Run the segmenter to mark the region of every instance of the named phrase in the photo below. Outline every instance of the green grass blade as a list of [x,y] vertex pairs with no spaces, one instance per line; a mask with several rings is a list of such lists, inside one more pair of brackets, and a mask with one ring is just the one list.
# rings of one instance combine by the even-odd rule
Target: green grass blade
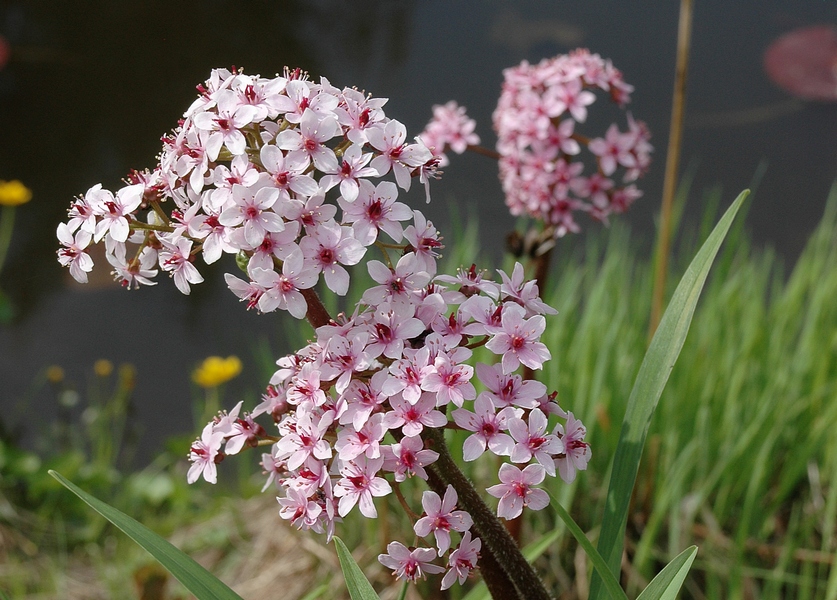
[[328,583],[324,583],[319,586],[304,596],[301,600],[318,600],[323,597],[326,592],[328,591],[329,587]]
[[[736,215],[749,192],[744,190],[726,212],[692,261],[679,283],[643,360],[629,399],[615,455],[607,497],[598,549],[614,575],[619,574],[629,504],[651,418],[687,335],[697,301],[713,261]],[[596,571],[592,577],[590,599],[602,600],[605,596],[601,578]]]
[[200,600],[243,600],[239,596],[190,557],[164,539],[129,516],[88,494],[55,471],[50,470],[49,474],[147,551],[157,560],[190,592]]
[[675,600],[698,551],[697,546],[691,546],[677,556],[653,579],[645,590],[638,596],[637,600]]
[[615,576],[610,570],[605,560],[592,544],[581,529],[554,496],[550,493],[551,504],[576,540],[581,545],[597,572],[601,575],[605,589],[607,590],[612,598],[620,600],[627,600],[627,596],[620,586]]
[[338,536],[333,537],[338,557],[347,587],[352,600],[381,600],[355,561],[346,545]]

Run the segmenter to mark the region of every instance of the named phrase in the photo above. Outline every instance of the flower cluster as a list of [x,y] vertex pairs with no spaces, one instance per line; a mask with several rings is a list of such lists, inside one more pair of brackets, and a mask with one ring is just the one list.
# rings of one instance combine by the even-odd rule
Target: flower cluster
[[[633,88],[625,83],[620,72],[598,55],[582,49],[532,65],[526,62],[504,71],[505,80],[493,120],[498,139],[500,177],[510,211],[515,215],[527,214],[543,221],[554,228],[556,237],[580,230],[573,215],[578,211],[586,212],[598,220],[605,220],[610,213],[622,213],[642,194],[632,183],[647,170],[650,160],[649,133],[645,125],[628,115],[628,129],[624,133],[613,123],[604,136],[591,139],[578,133],[575,126],[586,121],[588,108],[596,99],[595,90],[607,92],[613,102],[624,108]],[[596,157],[596,171],[584,174],[585,164],[579,160],[583,145]],[[624,170],[620,184],[614,178],[618,169]]]
[[[85,248],[102,240],[117,279],[128,287],[150,284],[160,270],[168,272],[182,293],[203,279],[193,263],[199,253],[207,264],[234,253],[246,279],[226,274],[227,285],[249,307],[266,313],[280,308],[315,325],[314,338],[302,350],[281,359],[260,403],[249,413],[241,405],[213,417],[190,448],[187,480],[216,482],[218,462],[247,448],[270,448],[261,458],[269,486],[279,490],[280,515],[295,526],[332,536],[336,523],[355,509],[368,519],[377,517],[375,499],[395,492],[406,506],[398,486],[408,478],[429,480],[443,451],[443,427],[468,431],[462,458],[472,462],[487,451],[506,460],[486,493],[499,499],[497,515],[513,520],[527,507],[538,511],[548,505],[546,493],[536,487],[547,475],[571,481],[591,458],[582,423],[559,406],[544,384],[524,377],[518,371],[542,369],[551,354],[541,339],[551,308],[540,299],[537,283],[525,279],[521,264],[495,281],[473,265],[452,275],[436,273],[442,238],[425,216],[396,200],[416,175],[426,184],[440,162],[423,141],[408,144],[404,125],[383,115],[384,102],[347,87],[339,91],[324,79],[315,84],[297,69],[270,80],[233,70],[214,70],[173,135],[165,137],[159,165],[153,172],[133,173],[127,185],[113,193],[97,185],[72,204],[69,221],[58,226],[59,259],[80,282],[94,265]],[[427,573],[445,573],[442,588],[464,581],[475,567],[484,541],[472,533],[473,516],[457,507],[456,489],[437,485],[422,496],[423,511],[413,519],[416,536],[434,541],[413,549],[393,541],[379,560],[400,578],[415,581]],[[358,264],[374,244],[383,259],[365,262],[374,284],[364,292],[351,316],[329,317],[313,288],[322,277],[328,290],[344,296],[350,284],[346,266]],[[475,141],[473,127],[454,104],[436,111],[440,121],[457,122],[437,138],[454,150]],[[484,346],[486,359],[471,365],[475,350]],[[371,181],[392,172],[395,181]]]
[[[387,118],[382,108],[387,100],[368,96],[353,88],[336,89],[325,78],[315,83],[297,69],[271,79],[219,68],[199,88],[200,94],[173,133],[164,137],[159,165],[151,172],[132,172],[128,184],[114,193],[97,184],[70,206],[69,221],[58,226],[59,260],[79,282],[85,282],[94,263],[86,251],[91,242],[105,242],[107,257],[117,279],[126,287],[152,284],[159,271],[168,272],[182,294],[204,279],[193,263],[199,253],[207,264],[217,261],[224,253],[239,254],[246,260],[251,283],[233,290],[265,313],[280,306],[302,319],[307,306],[299,291],[314,287],[322,274],[330,290],[345,295],[350,278],[343,266],[357,264],[382,230],[399,243],[404,234],[401,222],[414,219],[413,211],[397,201],[398,187],[408,191],[413,175],[427,182],[438,162],[420,140],[409,144],[403,123]],[[372,183],[392,171],[396,182]],[[325,197],[333,188],[338,197],[329,203]],[[168,214],[162,207],[173,203]],[[343,219],[335,218],[339,206]]]
[[[524,280],[523,267],[518,263],[510,276],[500,271],[501,282],[492,281],[473,266],[454,275],[436,275],[435,258],[404,245],[397,263],[368,261],[368,271],[376,284],[365,292],[353,315],[317,327],[315,340],[295,354],[281,359],[262,402],[251,413],[239,417],[239,408],[212,421],[192,448],[189,480],[215,480],[215,462],[247,445],[272,445],[261,461],[271,483],[280,489],[281,515],[298,527],[332,534],[336,521],[357,507],[365,517],[377,517],[374,498],[389,495],[406,477],[428,478],[427,469],[440,455],[426,444],[426,429],[452,427],[471,432],[464,445],[464,459],[471,462],[487,451],[510,460],[499,469],[500,483],[486,490],[499,499],[498,515],[509,520],[520,515],[525,506],[538,510],[547,506],[546,493],[534,487],[548,475],[572,481],[577,469],[585,469],[590,456],[583,426],[559,406],[544,384],[515,373],[522,367],[540,370],[551,354],[540,338],[545,328],[545,315],[556,312],[540,300],[536,283]],[[444,588],[465,577],[475,563],[480,541],[467,533],[472,518],[464,511],[453,511],[457,498],[451,488],[442,501],[435,492],[424,492],[424,516],[414,524],[419,538],[434,534],[438,556],[448,555],[448,573],[443,580]],[[437,568],[429,562],[427,549],[410,550],[395,541],[380,561],[401,576],[412,580]],[[499,363],[466,364],[480,345],[501,358]],[[279,435],[269,436],[253,419],[261,415],[271,415]],[[450,530],[461,533],[460,545],[451,551]],[[485,391],[476,393],[475,376]],[[550,427],[549,415],[558,417]]]
[[453,100],[443,105],[433,105],[433,117],[419,137],[424,143],[439,159],[439,166],[443,167],[449,165],[449,159],[445,153],[446,149],[461,155],[471,145],[476,145],[480,143],[480,138],[475,132],[476,122],[467,116],[465,107],[461,107]]

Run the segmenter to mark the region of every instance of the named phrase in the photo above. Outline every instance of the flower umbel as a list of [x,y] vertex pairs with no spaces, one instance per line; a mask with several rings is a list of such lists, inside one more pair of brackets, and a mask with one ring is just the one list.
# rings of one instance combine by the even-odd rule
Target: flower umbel
[[[93,265],[86,249],[101,240],[118,280],[128,287],[151,284],[159,271],[167,271],[182,294],[203,280],[197,262],[213,263],[232,253],[245,279],[226,273],[225,280],[233,293],[261,312],[284,310],[314,326],[308,344],[280,360],[260,403],[248,414],[239,402],[232,411],[215,414],[190,449],[187,481],[217,481],[217,462],[256,447],[268,488],[277,490],[280,516],[298,527],[333,536],[336,524],[356,507],[363,517],[377,518],[380,500],[395,493],[415,522],[413,531],[422,539],[433,533],[435,547],[410,548],[395,540],[378,559],[399,578],[412,581],[447,570],[441,588],[463,583],[478,564],[480,552],[496,561],[500,542],[477,526],[475,514],[503,529],[468,482],[462,483],[441,467],[451,460],[441,429],[459,427],[471,432],[464,453],[469,462],[488,452],[504,461],[498,472],[501,483],[485,490],[500,498],[499,516],[509,518],[546,507],[545,492],[533,487],[558,471],[565,477],[584,467],[589,453],[580,423],[560,408],[542,383],[524,382],[519,370],[541,368],[552,356],[541,339],[551,308],[540,299],[537,285],[526,281],[520,264],[496,281],[474,265],[455,277],[436,273],[442,239],[432,222],[397,199],[415,177],[426,178],[440,162],[421,140],[410,142],[403,124],[384,115],[383,101],[292,69],[272,79],[221,69],[213,71],[176,130],[164,138],[159,164],[114,193],[97,185],[74,202],[57,232],[62,245],[58,259],[82,282]],[[322,276],[324,287],[341,296],[348,293],[351,276],[346,267],[363,261],[373,281],[349,315],[330,316],[314,288]],[[209,357],[192,375],[196,384],[211,390],[241,373],[238,358]],[[456,106],[441,111],[450,122],[446,145],[456,151],[477,141],[471,124]],[[578,119],[589,104],[588,90],[569,87],[559,101]],[[422,500],[423,515],[415,515],[400,490],[426,485]],[[487,362],[474,361],[474,349],[482,345],[498,357]],[[573,149],[565,126],[563,148]],[[367,258],[368,251],[380,251],[378,261]],[[475,374],[487,390],[477,393]],[[532,585],[542,587],[532,570]]]

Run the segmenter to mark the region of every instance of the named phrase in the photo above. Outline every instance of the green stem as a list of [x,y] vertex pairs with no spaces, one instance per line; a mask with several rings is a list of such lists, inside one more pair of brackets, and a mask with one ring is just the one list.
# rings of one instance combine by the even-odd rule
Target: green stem
[[157,200],[154,200],[150,203],[153,210],[157,215],[164,223],[168,225],[171,222],[169,217],[162,208]]
[[15,206],[3,206],[0,221],[0,271],[1,273],[7,255],[11,240],[14,226]]
[[156,225],[145,223],[138,221],[133,221],[128,224],[131,229],[136,229],[149,231],[172,232],[176,229],[170,226],[160,225]]

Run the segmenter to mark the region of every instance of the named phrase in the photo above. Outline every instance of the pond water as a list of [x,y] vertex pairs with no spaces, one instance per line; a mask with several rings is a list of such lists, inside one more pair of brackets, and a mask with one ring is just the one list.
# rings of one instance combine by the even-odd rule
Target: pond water
[[[467,106],[487,147],[495,143],[490,123],[504,69],[524,59],[535,61],[582,46],[611,59],[636,89],[629,108],[634,116],[649,123],[656,151],[651,171],[639,184],[646,194],[626,216],[639,237],[650,239],[661,190],[675,56],[677,3],[485,1],[238,2],[213,0],[179,2],[176,15],[168,2],[89,3],[83,11],[73,4],[43,1],[5,2],[0,9],[0,33],[11,45],[11,60],[0,72],[0,179],[22,179],[34,191],[34,201],[18,210],[17,230],[0,284],[21,311],[15,323],[0,326],[0,408],[5,422],[34,432],[55,415],[54,398],[35,383],[47,365],[60,364],[81,389],[95,359],[134,363],[138,372],[135,418],[143,425],[141,457],[152,457],[166,435],[193,430],[189,372],[204,356],[238,354],[247,365],[242,376],[228,387],[229,404],[244,388],[256,393],[264,383],[252,357],[256,342],[267,341],[277,352],[287,350],[283,317],[248,314],[218,278],[219,269],[187,299],[163,278],[157,287],[128,293],[110,282],[104,268],[89,286],[76,285],[55,261],[55,229],[73,197],[98,182],[113,189],[130,168],[152,167],[161,135],[172,128],[213,66],[243,65],[249,73],[275,74],[285,65],[300,66],[339,85],[354,85],[390,99],[386,114],[403,121],[414,135],[429,119],[432,105],[454,99]],[[761,163],[768,165],[747,219],[757,243],[775,245],[788,260],[794,260],[819,218],[837,167],[837,106],[796,101],[768,81],[762,70],[762,53],[774,38],[796,27],[837,22],[837,2],[830,0],[696,1],[683,161],[696,167],[687,220],[701,214],[700,190],[723,185],[725,203],[748,185]],[[454,203],[478,210],[482,237],[494,240],[509,227],[493,161],[482,156],[455,156],[443,179],[434,184],[434,201],[425,212],[443,231],[449,221],[449,206]],[[594,119],[590,131],[603,131],[611,114]],[[413,206],[424,205],[420,190],[412,195]]]

